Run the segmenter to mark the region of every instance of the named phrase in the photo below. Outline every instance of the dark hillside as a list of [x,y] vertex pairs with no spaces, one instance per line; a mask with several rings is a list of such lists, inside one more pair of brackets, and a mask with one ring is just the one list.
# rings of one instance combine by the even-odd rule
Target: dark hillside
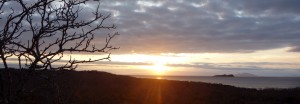
[[[31,74],[24,74],[27,76],[20,77],[21,73],[25,73],[20,71],[13,71],[14,75],[18,75],[18,77],[13,77],[16,83],[21,81],[20,79],[28,78],[21,93],[14,97],[14,103],[21,104],[51,104],[55,103],[74,104],[300,104],[300,88],[292,89],[272,89],[258,90],[254,89],[238,88],[230,86],[217,84],[211,84],[196,82],[175,81],[151,79],[142,79],[126,76],[116,75],[104,72],[90,71],[45,71],[25,72]],[[0,72],[4,74],[4,71]]]

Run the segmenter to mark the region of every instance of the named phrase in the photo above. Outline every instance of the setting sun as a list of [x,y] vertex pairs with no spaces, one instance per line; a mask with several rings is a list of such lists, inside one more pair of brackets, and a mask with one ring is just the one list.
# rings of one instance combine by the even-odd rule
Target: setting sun
[[169,67],[164,64],[166,63],[156,63],[152,66],[152,70],[154,70],[156,74],[160,75],[164,73],[166,71],[170,69]]
[[155,63],[151,64],[153,65],[146,66],[142,66],[141,68],[149,70],[154,74],[157,75],[162,75],[166,73],[167,71],[171,69],[170,67],[165,64],[167,63],[161,62],[157,62]]

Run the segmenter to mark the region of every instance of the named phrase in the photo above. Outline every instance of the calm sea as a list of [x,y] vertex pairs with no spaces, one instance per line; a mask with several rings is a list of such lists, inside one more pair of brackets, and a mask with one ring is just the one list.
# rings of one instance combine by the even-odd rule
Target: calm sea
[[267,88],[291,88],[300,87],[300,77],[213,77],[195,76],[159,76],[161,77],[155,76],[148,76],[139,75],[133,77],[141,78],[145,78],[164,79],[170,80],[189,81],[201,82],[214,83],[228,85],[237,86],[235,87],[254,88],[260,89]]

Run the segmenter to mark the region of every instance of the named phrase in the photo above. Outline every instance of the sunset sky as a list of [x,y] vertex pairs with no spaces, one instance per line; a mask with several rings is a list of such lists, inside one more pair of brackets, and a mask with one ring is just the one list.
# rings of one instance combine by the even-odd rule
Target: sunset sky
[[[98,70],[105,71],[117,74],[134,75],[160,75],[209,76],[217,74],[226,74],[249,73],[261,76],[300,76],[300,1],[298,0],[101,0],[100,10],[105,14],[112,13],[112,16],[107,23],[114,23],[118,28],[111,32],[118,31],[121,35],[115,38],[111,44],[120,47],[120,49],[112,51],[111,62],[104,61],[80,65],[78,70]],[[91,55],[85,54],[73,54],[78,58],[82,59],[91,57],[96,58],[102,56],[95,54]],[[96,4],[90,3],[83,7],[87,10],[95,8]],[[96,38],[96,44],[100,44],[103,38]]]
[[[300,15],[299,8],[300,1],[294,0],[225,0],[142,0],[138,1],[134,0],[121,0],[117,1],[103,0],[101,5],[103,10],[113,13],[113,17],[111,21],[116,24],[121,35],[115,39],[114,44],[121,47],[119,50],[113,51],[111,62],[100,62],[98,69],[119,74],[143,74],[188,75],[204,75],[208,76],[216,74],[223,74],[250,73],[262,76],[300,76]],[[154,70],[160,67],[163,71]]]

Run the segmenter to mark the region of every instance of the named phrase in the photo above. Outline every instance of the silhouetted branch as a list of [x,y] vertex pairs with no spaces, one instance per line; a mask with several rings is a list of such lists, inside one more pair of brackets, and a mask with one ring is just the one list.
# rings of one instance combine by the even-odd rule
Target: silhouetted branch
[[[89,0],[84,0],[80,1],[76,0],[60,0],[63,4],[58,6],[54,5],[55,0],[38,0],[33,4],[27,4],[20,0],[17,1],[22,8],[22,12],[17,14],[12,7],[12,12],[8,15],[6,23],[1,36],[5,37],[3,42],[8,43],[1,46],[5,47],[2,49],[4,53],[2,54],[8,54],[3,58],[7,58],[14,55],[18,57],[19,61],[19,64],[21,64],[20,60],[24,58],[26,62],[24,66],[28,66],[30,69],[34,69],[38,66],[43,69],[67,69],[76,66],[73,64],[92,62],[109,59],[109,54],[107,57],[88,61],[69,60],[67,65],[62,66],[55,68],[51,64],[61,61],[64,52],[70,52],[68,53],[77,52],[82,52],[93,53],[98,52],[103,53],[107,53],[112,50],[119,48],[110,45],[111,40],[117,35],[119,35],[117,32],[112,35],[108,34],[108,36],[105,42],[101,48],[99,48],[92,44],[92,42],[97,34],[94,33],[101,29],[105,29],[109,30],[117,27],[113,24],[109,26],[103,24],[111,16],[109,15],[105,16],[99,12],[100,6],[100,2],[97,6],[94,12],[92,12],[93,16],[92,20],[80,20],[80,12],[82,9],[79,5],[84,5]],[[23,43],[25,41],[18,38],[23,34],[27,35],[31,34],[32,38],[27,41],[27,43]],[[16,47],[6,47],[12,45]],[[39,18],[35,21],[34,18]],[[10,31],[11,27],[14,30]],[[81,32],[77,31],[81,29]],[[57,38],[54,41],[53,38]],[[7,51],[8,48],[11,51]],[[8,53],[14,53],[9,55]],[[96,21],[98,24],[95,25]],[[2,8],[2,4],[0,8]]]
[[[111,45],[112,38],[120,34],[117,32],[112,34],[108,33],[103,34],[103,35],[107,34],[106,40],[99,46],[100,44],[95,45],[93,41],[100,35],[101,35],[99,31],[116,29],[115,24],[106,24],[111,15],[109,14],[105,15],[100,12],[100,3],[98,0],[98,4],[91,13],[92,16],[87,19],[85,15],[82,15],[83,7],[87,2],[95,2],[97,1],[81,0],[30,0],[26,1],[22,0],[0,0],[0,19],[2,22],[0,28],[0,57],[7,72],[7,80],[2,78],[2,72],[0,75],[0,94],[0,103],[10,103],[13,98],[11,80],[9,65],[6,61],[10,58],[17,59],[18,67],[23,70],[24,68],[32,70],[42,69],[47,70],[60,70],[62,69],[73,70],[77,68],[78,64],[94,62],[104,60],[110,60],[110,51],[118,48]],[[72,57],[72,53],[88,53],[107,54],[107,56],[102,58],[85,60]],[[65,54],[69,54],[70,56],[69,60],[64,60]],[[12,3],[12,5],[6,5],[6,3]],[[15,92],[21,92],[22,88]],[[4,85],[5,80],[8,84]]]

